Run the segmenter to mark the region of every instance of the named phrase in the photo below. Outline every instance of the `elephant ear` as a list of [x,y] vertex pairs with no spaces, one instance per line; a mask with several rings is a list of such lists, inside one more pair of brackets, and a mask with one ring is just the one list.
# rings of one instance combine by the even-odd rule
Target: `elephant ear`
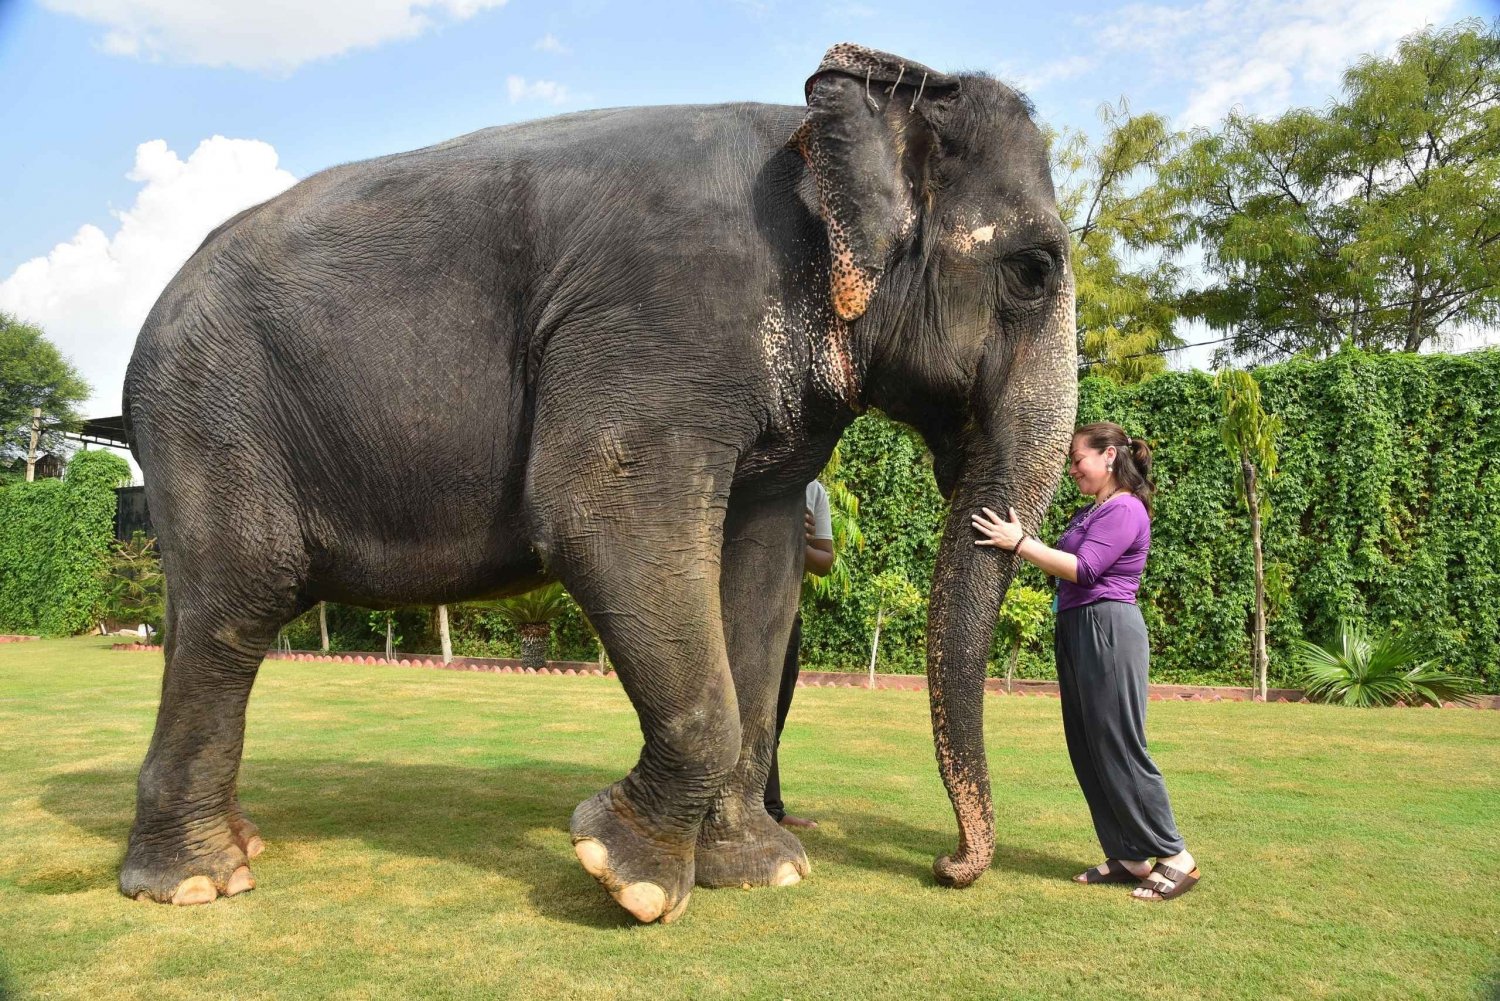
[[894,248],[911,234],[926,182],[927,161],[937,140],[921,109],[928,102],[949,98],[958,91],[959,80],[897,56],[845,43],[831,47],[806,85],[808,113],[789,144],[798,149],[814,177],[829,241],[831,294],[836,313],[848,322],[864,314]]

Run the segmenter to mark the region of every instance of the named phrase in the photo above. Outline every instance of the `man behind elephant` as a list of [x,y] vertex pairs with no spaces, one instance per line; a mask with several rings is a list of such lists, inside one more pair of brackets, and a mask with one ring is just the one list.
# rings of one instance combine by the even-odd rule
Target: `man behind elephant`
[[[787,719],[799,672],[802,619],[799,610],[794,620],[785,657],[778,696],[776,718],[776,738],[764,794],[767,813],[783,826],[808,829],[817,827],[816,821],[787,813],[781,795],[779,779],[779,743]],[[806,486],[806,510],[804,516],[804,571],[819,577],[827,576],[835,559],[829,503],[826,489],[815,479]]]

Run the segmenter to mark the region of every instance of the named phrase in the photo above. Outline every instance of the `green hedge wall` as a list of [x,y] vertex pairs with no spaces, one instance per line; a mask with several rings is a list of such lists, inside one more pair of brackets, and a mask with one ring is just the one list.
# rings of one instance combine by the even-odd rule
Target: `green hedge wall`
[[[1343,615],[1419,636],[1456,672],[1481,679],[1488,691],[1500,689],[1500,459],[1500,350],[1461,356],[1343,353],[1324,361],[1296,360],[1258,370],[1265,408],[1282,416],[1281,474],[1270,488],[1274,514],[1265,528],[1266,560],[1281,563],[1290,597],[1270,620],[1271,683],[1290,681],[1288,654],[1295,638],[1325,639]],[[1158,486],[1152,553],[1143,583],[1142,606],[1153,640],[1154,680],[1249,685],[1253,569],[1247,516],[1234,496],[1234,466],[1222,448],[1217,400],[1208,374],[1166,373],[1131,387],[1088,378],[1080,386],[1079,422],[1113,419],[1154,444]],[[851,555],[854,590],[839,602],[804,602],[806,666],[849,669],[866,664],[875,603],[870,581],[880,570],[902,569],[920,589],[928,589],[942,509],[921,442],[878,415],[865,415],[845,435],[843,478],[860,499],[867,549]],[[880,668],[889,671],[923,671],[922,614],[883,628]],[[1064,477],[1043,535],[1052,540],[1081,499]],[[1046,644],[1023,655],[1021,675],[1048,676],[1053,670]],[[1029,568],[1021,581],[1040,587],[1040,575]]]
[[130,480],[130,470],[126,460],[102,450],[77,453],[69,462],[65,478],[15,483],[0,488],[0,632],[68,636],[91,628],[104,594],[98,574],[107,564],[116,504],[115,487]]
[[[1487,691],[1500,691],[1500,500],[1494,485],[1500,463],[1500,350],[1457,356],[1373,355],[1347,351],[1325,361],[1297,360],[1257,370],[1265,407],[1282,416],[1281,474],[1270,487],[1273,515],[1264,529],[1267,561],[1281,564],[1289,596],[1270,618],[1271,682],[1290,683],[1288,656],[1294,638],[1326,639],[1342,616],[1418,635],[1456,672],[1481,679]],[[1110,419],[1154,443],[1158,487],[1151,556],[1142,588],[1142,609],[1152,633],[1154,680],[1245,685],[1251,681],[1249,624],[1254,589],[1248,518],[1234,494],[1235,467],[1222,448],[1218,402],[1208,374],[1166,373],[1131,387],[1088,378],[1080,386],[1079,422]],[[868,662],[877,573],[900,570],[925,594],[929,584],[945,507],[934,486],[927,449],[912,432],[874,413],[860,418],[844,437],[842,477],[860,499],[866,549],[847,554],[854,588],[838,601],[804,597],[804,665],[811,669],[858,670]],[[516,656],[520,645],[512,627],[481,605],[454,607],[450,625],[458,654]],[[878,669],[888,672],[923,672],[925,610],[883,624]],[[334,648],[379,650],[384,641],[363,610],[330,607]],[[575,605],[555,627],[553,658],[593,660],[598,645]],[[398,612],[402,651],[435,652],[438,644],[428,609]],[[1042,534],[1053,540],[1081,499],[1059,469],[1061,487]],[[1044,643],[1023,652],[1019,673],[1028,677],[1052,677],[1051,649]],[[294,647],[317,647],[316,616],[312,612],[286,630]],[[1041,588],[1042,575],[1028,567],[1020,582]],[[1002,671],[1007,654],[996,646],[991,669]]]

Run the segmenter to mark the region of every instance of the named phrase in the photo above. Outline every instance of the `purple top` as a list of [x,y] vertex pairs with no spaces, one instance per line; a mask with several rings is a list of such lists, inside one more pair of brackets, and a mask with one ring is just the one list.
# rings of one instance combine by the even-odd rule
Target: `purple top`
[[1135,603],[1150,544],[1150,519],[1143,503],[1131,493],[1112,498],[1102,505],[1085,509],[1074,516],[1055,548],[1077,556],[1077,584],[1059,578],[1058,611],[1106,600]]

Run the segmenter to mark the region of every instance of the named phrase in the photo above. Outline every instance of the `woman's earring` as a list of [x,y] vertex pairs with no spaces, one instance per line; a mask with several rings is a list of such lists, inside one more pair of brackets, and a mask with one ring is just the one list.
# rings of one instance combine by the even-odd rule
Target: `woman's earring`
[[1114,468],[1113,462],[1106,465],[1106,472],[1112,472]]

